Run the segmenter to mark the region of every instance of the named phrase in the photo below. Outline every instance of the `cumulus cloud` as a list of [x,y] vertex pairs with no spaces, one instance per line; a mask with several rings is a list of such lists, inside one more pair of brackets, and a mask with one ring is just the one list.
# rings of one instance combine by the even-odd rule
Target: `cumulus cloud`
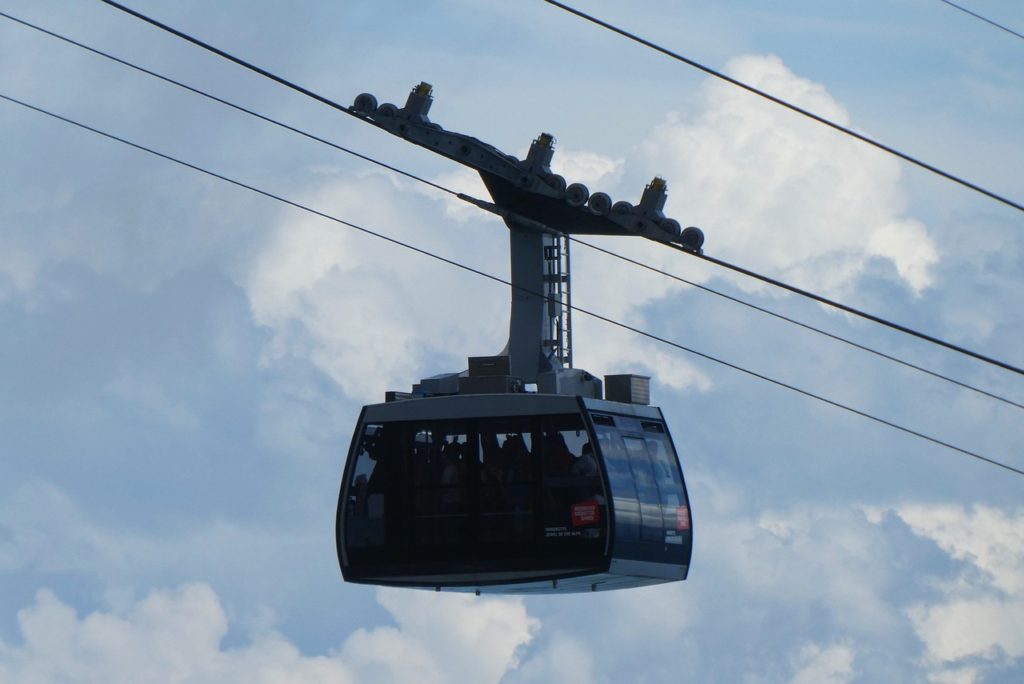
[[[669,180],[670,192],[666,213],[686,223],[705,227],[709,252],[832,295],[855,295],[855,285],[874,261],[891,264],[893,276],[915,295],[931,286],[940,253],[925,224],[906,215],[901,170],[897,161],[721,83],[707,81],[695,106],[683,114],[672,114],[644,138],[623,160],[587,152],[556,150],[553,167],[572,181],[579,180],[624,199],[655,171]],[[573,301],[595,312],[645,328],[660,327],[663,321],[644,314],[646,308],[681,291],[683,284],[579,247],[573,251]],[[578,358],[582,366],[622,373],[624,368],[653,375],[672,389],[709,391],[712,381],[689,361],[655,343],[636,340],[633,335],[580,315],[575,318]],[[849,114],[823,86],[793,74],[779,58],[749,55],[732,59],[727,68],[730,74],[846,125],[851,125]],[[716,273],[706,267],[682,262],[677,254],[642,239],[587,239],[624,256],[702,282]],[[743,279],[742,287],[760,287]]]
[[727,542],[710,546],[705,552],[712,566],[734,575],[734,581],[748,596],[757,601],[781,602],[792,606],[821,605],[828,613],[828,622],[847,634],[894,634],[900,629],[899,616],[887,602],[885,592],[893,580],[892,570],[883,563],[867,563],[863,560],[885,551],[886,537],[859,512],[830,506],[801,506],[788,510],[767,510],[755,518],[740,515],[726,521],[707,523],[707,534]]
[[[653,381],[677,391],[691,390],[705,392],[711,389],[712,383],[708,375],[689,362],[686,358],[649,339],[639,338],[636,334],[624,329],[578,315],[574,319],[574,327],[581,341],[575,349],[575,365],[600,374],[634,373],[651,377]],[[643,320],[636,320],[636,324],[643,325]]]
[[797,670],[789,684],[842,684],[852,681],[855,674],[853,667],[854,653],[848,646],[836,644],[823,648],[816,644],[808,644],[800,648],[794,660]]
[[[433,182],[456,192],[465,194],[480,199],[489,200],[490,196],[479,174],[471,169],[460,166],[452,170],[434,177]],[[460,222],[464,222],[480,218],[481,210],[476,206],[450,195],[446,194],[442,198],[444,205],[445,216]],[[427,196],[436,197],[435,192],[421,185],[415,188]]]
[[[458,594],[382,589],[374,595],[391,621],[359,626],[320,656],[305,655],[290,639],[276,632],[269,606],[255,625],[239,624],[209,584],[188,584],[135,599],[110,589],[111,605],[84,616],[45,590],[18,617],[19,641],[0,645],[0,681],[300,681],[509,681],[614,681],[631,673],[651,682],[676,681],[681,662],[695,675],[748,681],[841,682],[860,680],[895,681],[920,668],[935,682],[979,682],[986,671],[1024,656],[1024,643],[1016,627],[1024,617],[1024,606],[1016,596],[1024,547],[1017,535],[1023,513],[1006,509],[919,504],[867,510],[825,505],[766,508],[752,514],[727,484],[711,482],[717,488],[704,513],[689,582],[531,603]],[[226,554],[262,566],[271,577],[285,575],[304,582],[260,553],[296,558],[324,540],[318,535],[295,545],[279,535],[266,543],[264,532],[216,525],[205,531],[156,539],[127,535],[92,523],[55,488],[39,485],[22,490],[0,513],[0,571],[99,572],[109,581],[128,586],[154,574],[168,557],[202,559],[181,568],[210,579]],[[961,565],[957,578],[912,557],[900,530],[935,546]],[[892,601],[906,567],[919,568],[912,584],[919,587],[914,603]],[[247,594],[275,600],[265,577]],[[718,653],[731,651],[729,665],[702,653]],[[895,519],[909,522],[898,529],[889,524]],[[68,646],[52,658],[58,642]],[[922,662],[912,662],[917,648]]]
[[[713,252],[831,294],[849,291],[873,259],[892,263],[895,275],[915,294],[930,286],[939,254],[924,224],[905,216],[899,164],[721,84],[707,82],[695,108],[656,127],[626,158],[613,158],[587,150],[557,150],[552,167],[572,181],[582,181],[622,198],[623,182],[635,185],[629,169],[657,169],[671,180],[669,213],[688,223],[704,223]],[[464,368],[464,356],[496,353],[504,344],[508,296],[503,287],[474,286],[475,278],[315,218],[287,211],[242,278],[256,321],[274,332],[264,358],[269,362],[292,354],[310,360],[342,386],[350,397],[373,398],[386,388],[404,388],[421,377]],[[353,176],[319,172],[306,196],[309,205],[383,231],[503,277],[507,272],[505,228],[499,221],[457,200],[375,173]],[[681,290],[682,284],[582,248],[574,250],[573,302],[598,313],[645,328],[653,325],[643,309]],[[580,314],[575,317],[577,364],[598,374],[630,370],[653,375],[672,389],[708,391],[711,381],[688,361]],[[850,117],[824,87],[794,74],[776,57],[743,56],[730,61],[729,73],[848,125]],[[604,247],[664,270],[678,270],[679,255],[645,240],[624,238],[599,241]],[[476,172],[456,167],[435,179],[456,190],[487,198]],[[698,267],[686,274],[699,280],[710,277],[709,269]]]
[[974,656],[992,660],[1001,660],[1004,656],[1012,659],[1024,656],[1024,632],[1020,629],[1024,616],[1024,601],[1018,599],[992,598],[954,598],[937,605],[921,605],[910,609],[909,614],[920,637],[926,645],[930,659],[943,663],[955,662]]
[[0,680],[14,684],[33,682],[69,682],[113,684],[143,682],[256,682],[269,684],[277,682],[356,682],[352,672],[341,662],[333,658],[303,656],[296,647],[278,634],[260,635],[244,648],[224,649],[221,642],[227,632],[228,619],[215,593],[205,584],[188,584],[172,591],[158,590],[122,609],[105,612],[98,611],[82,617],[48,590],[39,591],[34,604],[18,613],[22,645],[0,644]]
[[587,185],[592,192],[600,191],[607,187],[612,187],[620,181],[624,170],[625,159],[619,158],[613,158],[591,151],[556,148],[556,152],[552,160],[551,166],[553,171],[563,176],[568,183],[579,182]]
[[[507,286],[481,284],[479,278],[315,217],[287,212],[241,279],[256,322],[272,331],[262,357],[267,364],[292,356],[309,360],[339,384],[349,396],[373,401],[386,389],[404,389],[424,376],[465,369],[465,357],[498,353],[507,338],[509,292]],[[445,198],[421,193],[405,184],[371,174],[356,180],[344,176],[324,174],[320,185],[306,200],[310,206],[381,231],[504,278],[508,278],[507,233],[504,224],[474,209],[468,214]],[[710,382],[703,373],[649,341],[638,341],[632,334],[577,314],[578,365],[599,374],[635,371],[654,376],[671,388],[708,390]],[[673,289],[671,281],[650,272],[631,274],[628,288],[617,275],[623,273],[619,262],[613,278],[597,261],[574,272],[574,292],[584,292],[582,304],[603,315],[643,324],[638,308]],[[588,153],[571,153],[566,157],[586,175],[597,178],[617,174],[621,163]],[[458,169],[442,179],[447,185],[486,197],[473,173]],[[637,258],[666,259],[663,248],[632,239],[622,250]],[[406,203],[396,204],[388,197],[401,192]],[[443,222],[442,215],[459,220]]]
[[406,682],[410,681],[433,682],[464,681],[498,682],[506,671],[517,667],[519,649],[529,644],[540,623],[528,615],[521,601],[509,599],[485,599],[469,595],[383,589],[378,592],[378,601],[395,619],[397,628],[361,629],[348,638],[341,651],[341,659],[364,671],[379,674],[373,681]]
[[[876,151],[726,84],[710,80],[703,86],[699,109],[686,115],[673,114],[642,143],[639,154],[645,168],[661,168],[673,187],[667,212],[686,223],[704,226],[708,239],[705,247],[718,256],[739,260],[746,266],[778,274],[812,289],[833,293],[848,292],[873,256],[891,261],[905,284],[916,294],[930,285],[939,252],[923,224],[906,216],[899,163]],[[847,111],[823,86],[794,74],[778,57],[747,55],[731,59],[725,70],[732,76],[844,125],[852,125]]]
[[[288,212],[242,278],[256,321],[273,332],[265,353],[265,363],[292,356],[310,360],[342,386],[347,395],[364,400],[378,398],[385,389],[404,389],[421,378],[441,372],[465,369],[465,356],[497,353],[507,332],[507,291],[500,286],[490,287],[450,266],[316,217]],[[408,202],[394,203],[393,195],[405,188],[379,176],[369,176],[354,182],[348,177],[329,177],[305,199],[310,206],[430,250],[503,276],[505,228],[480,224],[440,227],[437,203],[407,192]],[[472,251],[484,254],[473,259],[464,247],[481,243],[497,245],[493,249]]]
[[916,534],[931,540],[955,559],[966,561],[984,573],[993,587],[1008,595],[1024,594],[1024,510],[1008,510],[986,505],[978,505],[968,508],[957,505],[935,505],[915,504],[898,507],[895,512]]
[[530,682],[562,682],[566,684],[592,684],[603,679],[596,671],[590,647],[583,641],[570,634],[559,631],[546,638],[544,647],[523,663],[521,667],[509,673],[503,681],[507,684],[526,684]]
[[227,615],[216,593],[207,584],[191,583],[172,590],[154,590],[140,600],[81,616],[47,589],[39,592],[34,603],[17,614],[21,644],[0,643],[0,681],[18,684],[33,682],[119,683],[155,682],[223,683],[230,682],[284,683],[407,682],[498,682],[506,672],[517,667],[516,651],[530,641],[537,625],[518,601],[420,592],[379,592],[378,599],[396,620],[398,626],[356,630],[330,655],[309,657],[283,636],[269,629],[250,635],[246,645],[232,648],[223,644],[229,625]]
[[[1024,657],[1024,632],[1019,628],[1024,621],[1024,601],[1021,597],[1024,578],[1024,510],[1005,510],[980,504],[968,510],[960,505],[903,505],[894,511],[915,534],[933,541],[951,557],[965,564],[960,576],[943,586],[944,599],[935,603],[914,605],[908,609],[908,614],[925,646],[930,664],[944,672],[948,664],[962,664],[965,659],[977,658],[996,663]],[[965,669],[961,674],[966,677],[972,672]]]
[[[291,356],[310,362],[355,398],[368,399],[437,371],[461,369],[466,355],[496,352],[505,341],[508,291],[331,225],[175,170],[95,147],[79,155],[82,139],[7,117],[11,132],[7,197],[0,212],[0,297],[12,330],[20,328],[22,302],[60,287],[53,273],[68,266],[93,275],[104,288],[154,289],[162,281],[206,264],[237,279],[267,340],[262,360],[289,377],[268,387],[257,369],[227,392],[258,393],[257,428],[226,411],[207,413],[200,406],[219,403],[207,393],[191,403],[140,366],[98,380],[96,394],[123,419],[144,411],[192,438],[180,450],[221,465],[170,493],[158,516],[137,519],[132,510],[105,508],[106,524],[86,504],[124,486],[122,463],[142,473],[132,432],[98,434],[83,466],[35,456],[36,424],[16,435],[30,449],[0,470],[0,587],[59,587],[23,601],[20,621],[0,647],[0,681],[331,681],[521,679],[525,681],[678,680],[681,661],[702,681],[758,681],[758,665],[770,659],[776,667],[760,680],[881,681],[976,681],[988,665],[1019,657],[1020,513],[993,508],[897,507],[910,538],[935,541],[934,555],[963,571],[953,581],[927,557],[899,565],[891,531],[837,505],[777,508],[786,491],[749,482],[699,512],[694,572],[685,584],[549,604],[388,592],[378,594],[385,624],[348,603],[333,608],[364,624],[325,655],[311,656],[299,631],[276,634],[268,627],[234,640],[235,608],[267,600],[279,612],[302,604],[307,615],[331,610],[308,559],[319,553],[337,583],[329,528],[330,504],[320,506],[324,530],[280,518],[303,499],[279,481],[300,475],[294,468],[264,469],[245,433],[276,452],[305,453],[330,440],[321,427],[350,412],[288,374]],[[948,276],[982,284],[937,314],[978,337],[1017,339],[1006,326],[1006,275],[1020,272],[1016,237],[974,253],[975,272],[947,270],[985,237],[946,241],[957,253],[941,255],[931,229],[905,210],[898,163],[726,86],[708,83],[694,106],[665,121],[622,159],[558,147],[555,170],[625,200],[656,172],[670,180],[670,214],[707,231],[709,252],[834,293],[850,292],[866,269],[882,265],[897,283],[918,294]],[[303,186],[310,204],[502,274],[507,262],[503,228],[494,219],[376,175],[342,175],[329,164],[316,165],[313,181],[295,171],[319,152],[201,109],[202,137],[185,100],[155,99],[126,82],[111,93],[119,107],[95,95],[98,76],[85,57],[33,73],[24,57],[10,60],[11,83],[47,90],[72,113],[104,113],[181,152],[257,174],[275,188]],[[645,327],[672,322],[649,313],[681,287],[662,278],[592,261],[583,249],[574,252],[577,302]],[[675,390],[710,389],[707,377],[630,335],[608,334],[603,324],[580,323],[576,357],[590,370],[650,372]],[[845,123],[852,121],[834,96],[772,58],[744,57],[729,64],[730,73]],[[586,109],[595,80],[539,80],[511,107],[508,98],[483,103],[504,121],[530,110],[571,120],[573,98]],[[626,105],[607,127],[616,149],[628,149],[629,122],[657,76],[609,54],[603,89]],[[439,64],[436,54],[457,45],[426,29],[435,46],[405,45],[413,69],[457,67],[448,78],[470,93],[486,82],[509,85],[462,52]],[[177,586],[185,575],[205,580],[88,612],[71,608],[89,588]],[[271,90],[261,93],[204,60],[179,67],[313,124]],[[605,241],[624,253],[663,267],[681,258],[642,240]],[[330,62],[310,40],[268,42],[305,47],[260,58],[284,57],[289,70]],[[514,39],[512,49],[552,65],[550,50],[524,50],[531,36],[485,13],[468,13]],[[360,29],[361,43],[378,42],[375,74],[391,79],[395,47]],[[871,653],[901,667],[920,652],[927,659],[902,676],[871,676]],[[505,3],[525,27],[566,36],[559,21],[531,21],[516,3]],[[49,431],[68,429],[19,392],[16,400]],[[65,472],[70,496],[22,480]],[[211,515],[200,488],[245,506]],[[456,169],[450,185],[484,196],[474,174]],[[347,92],[346,75],[330,70],[308,79]],[[195,356],[184,348],[174,369],[195,373]],[[106,32],[85,12],[78,28],[99,36]],[[523,606],[551,612],[542,631]],[[298,22],[292,29],[322,31],[338,22]],[[795,473],[792,491],[806,490],[806,474]],[[771,450],[757,453],[765,462],[786,461]],[[67,395],[68,413],[89,408]],[[102,342],[125,336],[115,322]],[[77,74],[61,88],[48,76]],[[300,466],[323,484],[325,470]],[[226,339],[223,356],[240,356]],[[552,98],[551,84],[571,97]],[[161,136],[178,132],[181,147]],[[154,442],[167,434],[145,427]]]
[[[915,504],[864,513],[855,507],[822,505],[764,509],[747,515],[727,485],[711,481],[720,488],[702,516],[690,579],[686,583],[595,597],[595,616],[615,616],[614,621],[596,617],[594,625],[579,632],[597,672],[654,681],[676,681],[680,666],[694,676],[711,680],[763,682],[815,682],[890,681],[981,682],[995,667],[1019,673],[1021,605],[1016,596],[993,591],[993,579],[1011,571],[1024,547],[1011,532],[998,541],[1003,530],[1019,523],[1018,513],[996,508],[974,516],[939,505]],[[934,535],[949,558],[964,561],[963,575],[950,582],[944,565],[926,554]],[[564,617],[557,613],[545,618],[544,629],[554,635],[580,621],[580,614],[571,612]],[[893,516],[938,521],[930,525],[892,526]],[[525,663],[521,675],[545,658],[544,641]],[[730,652],[728,664],[718,659],[701,660],[700,653]],[[623,659],[644,664],[632,671],[620,670]],[[968,555],[963,549],[972,545],[988,550]],[[667,668],[669,650],[676,659],[676,669]],[[909,585],[921,599],[907,599]],[[904,576],[908,567],[916,568],[913,578]],[[979,537],[992,543],[965,541]],[[614,647],[616,657],[605,654]]]

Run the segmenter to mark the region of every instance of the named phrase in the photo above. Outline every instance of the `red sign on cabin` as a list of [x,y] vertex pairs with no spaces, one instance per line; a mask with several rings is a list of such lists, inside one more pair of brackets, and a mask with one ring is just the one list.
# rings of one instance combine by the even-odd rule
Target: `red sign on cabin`
[[684,505],[677,506],[676,515],[676,530],[681,531],[690,530],[690,517],[688,507]]
[[575,527],[590,525],[600,522],[600,509],[599,505],[595,500],[573,503],[571,510],[572,524]]

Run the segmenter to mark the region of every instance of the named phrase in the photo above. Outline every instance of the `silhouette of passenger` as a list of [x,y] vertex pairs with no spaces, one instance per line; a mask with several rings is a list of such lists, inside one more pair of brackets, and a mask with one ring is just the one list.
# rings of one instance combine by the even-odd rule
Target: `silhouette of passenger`
[[545,457],[545,474],[550,477],[563,476],[567,474],[574,460],[573,455],[567,445],[563,434],[558,430],[547,434]]

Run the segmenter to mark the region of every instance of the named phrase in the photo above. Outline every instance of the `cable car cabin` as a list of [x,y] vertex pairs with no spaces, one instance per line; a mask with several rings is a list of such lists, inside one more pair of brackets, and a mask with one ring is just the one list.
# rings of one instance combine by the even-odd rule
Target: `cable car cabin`
[[494,394],[440,396],[364,406],[350,449],[339,500],[336,531],[339,559],[345,580],[357,583],[499,593],[581,592],[630,587],[686,579],[693,545],[689,507],[682,471],[660,409],[654,407],[554,394]]

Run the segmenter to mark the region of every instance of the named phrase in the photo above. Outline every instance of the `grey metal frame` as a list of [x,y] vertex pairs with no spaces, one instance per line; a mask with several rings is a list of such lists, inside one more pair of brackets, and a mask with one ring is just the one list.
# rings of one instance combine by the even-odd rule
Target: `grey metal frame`
[[[571,294],[567,236],[576,234],[629,235],[678,244],[699,253],[704,239],[698,228],[682,229],[679,222],[664,215],[668,184],[657,176],[644,190],[638,205],[625,201],[613,202],[606,193],[592,193],[581,183],[571,183],[551,171],[550,163],[554,153],[554,137],[544,132],[534,140],[525,159],[519,160],[471,136],[446,130],[428,118],[433,99],[431,85],[422,83],[413,88],[403,108],[389,103],[379,105],[373,94],[359,94],[349,111],[381,129],[478,171],[494,200],[493,204],[462,195],[466,199],[503,217],[510,232],[511,306],[509,341],[503,353],[510,357],[511,375],[528,384],[537,383],[541,391],[599,397],[601,383],[584,372],[572,373]],[[454,383],[432,383],[426,393],[445,393]],[[555,251],[563,257],[554,272],[545,257]]]

